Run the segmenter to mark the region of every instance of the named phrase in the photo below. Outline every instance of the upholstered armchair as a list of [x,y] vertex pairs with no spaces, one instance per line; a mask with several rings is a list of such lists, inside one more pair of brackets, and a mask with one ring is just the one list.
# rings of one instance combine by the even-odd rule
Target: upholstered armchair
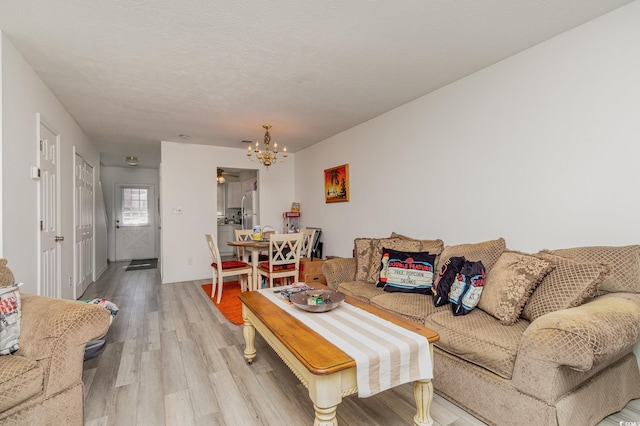
[[[90,341],[106,334],[110,323],[108,310],[97,305],[25,294],[21,295],[21,314],[19,350],[10,355],[0,356],[0,425],[82,425],[84,414],[84,397],[82,375],[85,346]],[[13,277],[3,258],[0,262],[0,285],[12,284]]]

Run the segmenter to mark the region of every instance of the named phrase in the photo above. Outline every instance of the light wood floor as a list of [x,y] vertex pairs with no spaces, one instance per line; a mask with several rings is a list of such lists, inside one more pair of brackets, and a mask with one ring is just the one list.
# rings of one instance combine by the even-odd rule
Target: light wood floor
[[[120,309],[106,337],[107,345],[103,354],[84,363],[83,379],[85,384],[85,425],[215,425],[238,426],[263,425],[313,425],[314,413],[307,391],[260,337],[255,338],[258,355],[251,367],[246,364],[243,355],[244,346],[241,328],[228,322],[205,295],[200,286],[206,280],[160,285],[158,269],[124,272],[125,263],[113,263],[96,283],[92,283],[82,298],[104,298],[115,303]],[[411,384],[367,398],[348,397],[337,407],[338,423],[343,426],[407,425],[412,423],[415,408]],[[484,424],[454,405],[436,395],[431,410],[435,424],[456,426]],[[640,422],[640,400],[634,400],[622,411],[605,419],[601,424],[618,426],[627,422]]]

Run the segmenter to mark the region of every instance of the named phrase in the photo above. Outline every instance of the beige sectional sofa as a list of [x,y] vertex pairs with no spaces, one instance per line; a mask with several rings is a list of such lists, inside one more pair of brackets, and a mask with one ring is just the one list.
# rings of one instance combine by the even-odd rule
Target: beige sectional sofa
[[[594,425],[608,415],[620,410],[632,399],[640,398],[640,375],[637,360],[631,348],[640,338],[640,246],[612,247],[585,247],[528,254],[507,250],[504,239],[445,247],[441,240],[416,240],[393,233],[390,238],[374,239],[356,238],[353,258],[337,258],[324,262],[323,272],[329,286],[349,295],[427,326],[440,333],[440,339],[435,345],[433,384],[436,392],[489,424],[504,425]],[[435,277],[449,257],[462,256],[471,261],[482,261],[487,271],[479,304],[466,315],[454,316],[450,305],[435,307],[432,295],[386,291],[376,285],[382,248],[409,251],[427,251],[438,256],[434,265]]]

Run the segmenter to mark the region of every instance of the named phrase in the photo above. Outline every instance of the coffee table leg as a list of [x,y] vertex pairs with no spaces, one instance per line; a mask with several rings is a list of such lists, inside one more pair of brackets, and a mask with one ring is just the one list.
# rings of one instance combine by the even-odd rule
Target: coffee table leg
[[417,412],[414,418],[414,426],[429,426],[433,425],[433,420],[430,415],[430,408],[433,396],[433,386],[431,380],[427,379],[428,380],[421,380],[415,381],[413,385],[414,397],[416,402]]
[[246,314],[246,308],[243,304],[242,309],[244,323],[243,330],[243,335],[245,343],[244,355],[246,359],[248,364],[251,364],[256,355],[255,342],[255,328],[248,318]]
[[337,406],[334,406],[326,408],[320,408],[314,404],[315,415],[314,426],[336,426],[338,425],[336,416]]
[[314,426],[337,426],[338,422],[336,416],[337,406],[342,400],[340,387],[341,377],[339,373],[317,376],[312,376],[308,385],[310,399],[313,403],[315,414]]

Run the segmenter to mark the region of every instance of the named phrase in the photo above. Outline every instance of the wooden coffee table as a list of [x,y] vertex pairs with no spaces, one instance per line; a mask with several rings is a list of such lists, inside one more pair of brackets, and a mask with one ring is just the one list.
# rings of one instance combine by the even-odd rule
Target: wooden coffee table
[[[357,393],[356,362],[349,356],[292,316],[257,291],[240,293],[244,323],[243,334],[246,346],[244,352],[245,357],[250,365],[256,356],[255,339],[256,330],[274,350],[308,390],[315,409],[315,426],[337,425],[336,410],[343,397]],[[439,339],[439,335],[432,330],[406,319],[369,305],[347,296],[345,302],[351,304],[423,336],[428,339],[433,361],[433,343]],[[414,382],[413,387],[417,410],[414,420],[414,425],[433,425],[429,412],[433,394],[432,380],[421,380]]]

